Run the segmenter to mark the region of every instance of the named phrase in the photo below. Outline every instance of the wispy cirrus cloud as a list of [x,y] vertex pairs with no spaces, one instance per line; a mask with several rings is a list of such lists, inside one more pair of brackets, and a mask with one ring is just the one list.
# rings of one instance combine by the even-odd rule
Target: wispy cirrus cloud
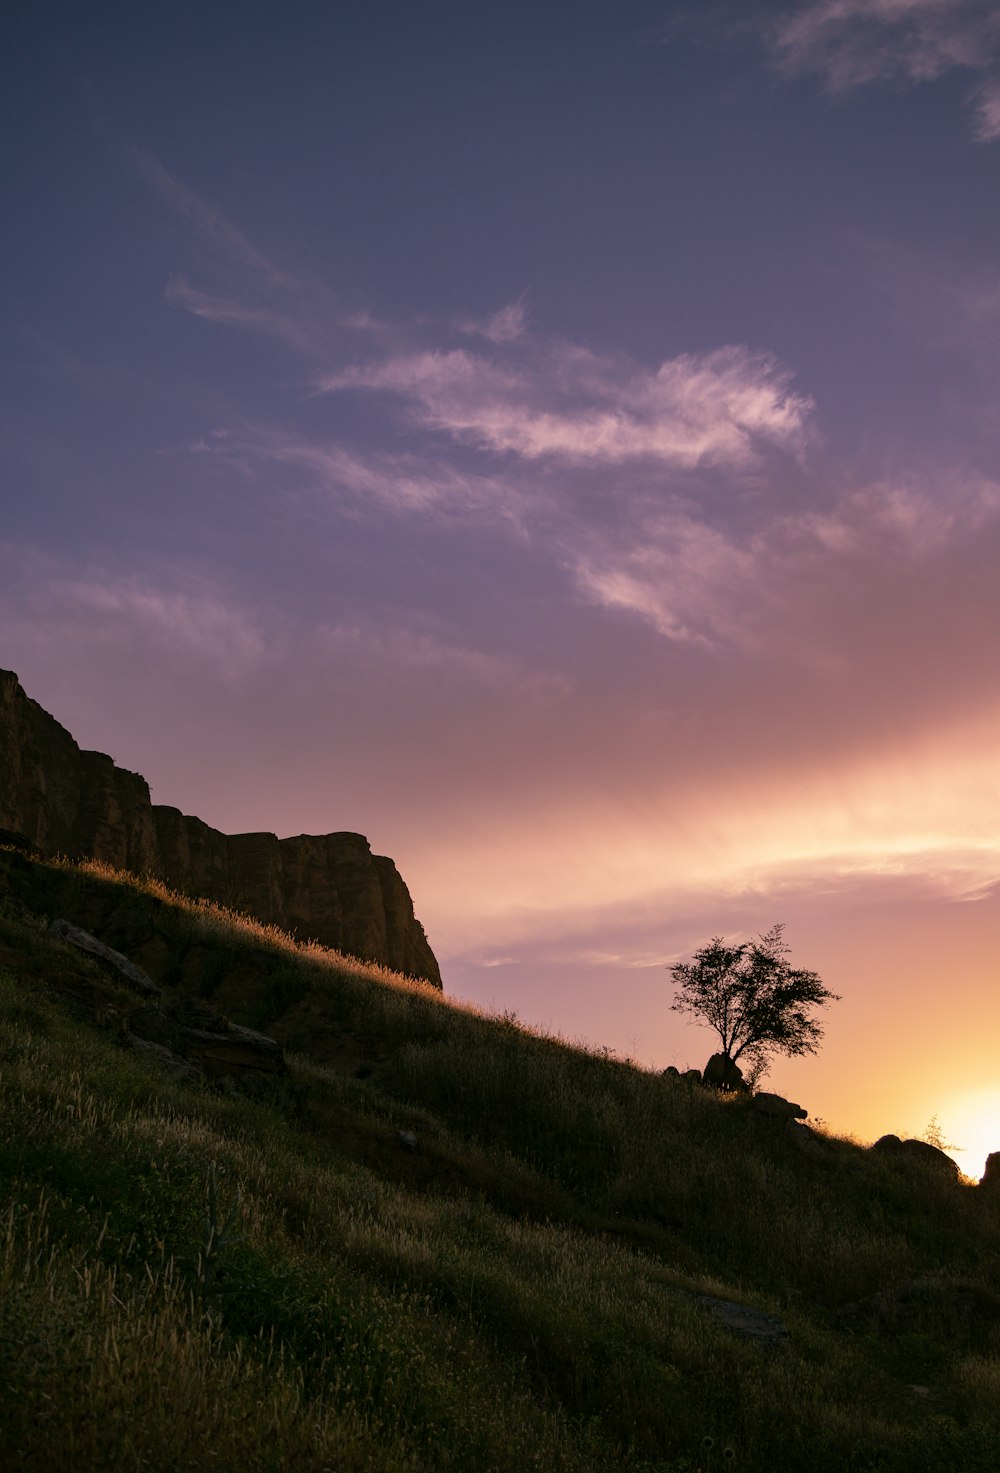
[[381,511],[469,525],[501,525],[549,553],[588,604],[633,612],[671,641],[704,643],[747,633],[749,621],[736,605],[753,588],[756,550],[743,534],[724,526],[728,510],[776,458],[797,461],[812,440],[812,400],[793,389],[791,373],[769,356],[738,347],[678,356],[655,367],[558,340],[523,335],[482,349],[389,347],[379,358],[320,375],[321,395],[363,390],[381,400],[389,419],[408,433],[412,447],[398,453],[255,428],[245,434],[204,440],[195,448],[259,470],[273,482],[275,468],[349,516]]
[[165,292],[166,301],[181,307],[195,317],[222,325],[262,334],[279,339],[291,346],[309,353],[314,347],[313,335],[294,315],[271,306],[256,304],[194,287],[180,274],[169,279]]
[[975,131],[978,141],[991,142],[1000,139],[1000,76],[994,76],[980,87],[974,96],[974,104],[977,116]]
[[708,646],[729,638],[745,644],[765,587],[753,548],[726,531],[682,512],[647,524],[638,538],[634,533],[614,547],[598,537],[588,537],[570,554],[578,586],[587,599],[605,608],[633,613],[670,641]]
[[133,147],[130,153],[137,171],[185,229],[183,254],[192,259],[195,282],[180,268],[171,275],[165,287],[165,300],[201,319],[271,338],[316,358],[345,316],[325,281],[301,269],[291,271],[275,262],[240,230],[220,207],[202,197],[148,152]]
[[918,476],[911,474],[879,479],[845,488],[832,506],[823,511],[808,508],[784,515],[778,524],[786,547],[811,543],[823,551],[844,558],[882,554],[887,558],[902,557],[917,564],[935,556],[953,544],[978,537],[1000,524],[1000,482],[983,476],[954,471]]
[[466,319],[457,324],[459,331],[466,335],[482,337],[496,344],[512,342],[522,335],[527,329],[527,310],[525,301],[522,299],[504,306],[480,321]]
[[259,425],[236,434],[217,431],[191,445],[192,453],[214,455],[251,474],[280,472],[346,515],[361,516],[377,510],[403,515],[425,515],[439,521],[498,521],[521,536],[540,512],[540,498],[510,477],[458,467],[443,456],[412,451],[390,452],[294,435]]
[[975,115],[973,130],[978,141],[988,142],[1000,137],[1000,12],[993,0],[810,0],[762,21],[775,64],[785,73],[818,75],[832,92],[842,92],[858,86],[896,79],[914,83],[931,82],[952,71],[978,74],[984,79],[972,89],[969,100]]
[[899,570],[898,600],[918,611],[927,570],[946,565],[957,550],[995,546],[1000,532],[1000,483],[985,477],[943,472],[845,485],[823,508],[808,500],[796,505],[782,496],[758,507],[749,522],[740,526],[696,503],[677,498],[672,506],[657,506],[644,496],[634,498],[629,513],[614,529],[578,522],[569,529],[563,553],[583,597],[609,610],[634,615],[671,642],[775,653],[817,665],[858,655],[844,646],[838,628],[837,604],[860,610],[868,599],[877,607],[880,596],[871,581],[873,567]]
[[295,279],[275,264],[229,221],[223,211],[205,200],[148,152],[134,147],[131,151],[134,163],[142,175],[174,212],[192,225],[201,238],[232,263],[238,264],[246,271],[276,287],[288,288],[296,285]]
[[576,465],[618,465],[641,459],[682,470],[708,465],[747,466],[756,459],[761,444],[770,443],[798,451],[806,443],[812,400],[792,390],[790,374],[770,356],[732,345],[703,354],[683,354],[651,369],[630,359],[563,342],[541,343],[533,339],[515,354],[491,355],[459,349],[405,353],[319,375],[316,387],[323,393],[366,390],[398,395],[405,401],[410,419],[419,426],[492,453]]
[[261,608],[220,579],[168,566],[130,575],[95,563],[82,570],[64,560],[16,545],[0,543],[0,612],[7,650],[32,658],[80,647],[92,661],[138,662],[144,667],[171,666],[237,687],[281,667],[298,667],[319,678],[322,672],[356,669],[378,672],[381,678],[443,679],[458,687],[514,693],[531,700],[558,701],[570,691],[573,682],[563,672],[542,670],[505,650],[480,647],[457,638],[433,619],[414,610],[378,606],[337,620],[309,621]]
[[1000,517],[1000,488],[987,477],[948,473],[858,479],[803,454],[817,444],[811,399],[794,390],[790,373],[768,357],[737,347],[672,359],[658,368],[533,335],[483,350],[398,348],[390,338],[380,359],[323,374],[320,394],[362,390],[377,397],[395,433],[410,438],[407,450],[393,451],[258,428],[237,435],[217,436],[197,447],[237,463],[268,482],[303,488],[340,515],[363,519],[375,512],[467,527],[502,527],[553,561],[582,601],[644,623],[671,643],[774,652],[817,662],[839,658],[828,628],[838,588],[855,604],[875,554],[918,565],[995,528]]
[[[157,165],[151,177],[176,211],[217,247],[240,292],[195,287],[178,277],[169,290],[188,311],[224,326],[268,332],[310,358],[319,350],[328,360],[365,342],[365,357],[335,364],[309,377],[313,398],[366,394],[363,431],[336,436],[310,431],[262,425],[213,433],[194,446],[258,481],[270,497],[304,490],[342,517],[417,517],[460,528],[501,528],[552,560],[578,599],[614,614],[631,616],[674,644],[795,652],[815,662],[839,656],[829,636],[838,589],[854,601],[876,546],[890,559],[932,560],[943,549],[996,526],[998,489],[985,478],[892,475],[862,479],[817,463],[816,406],[786,366],[767,353],[732,344],[651,364],[530,329],[523,298],[479,319],[393,324],[355,315],[352,336],[319,333],[323,311],[307,312],[309,292]],[[887,26],[957,11],[934,0],[826,0],[786,15],[786,52],[801,65],[844,26],[870,22]],[[430,660],[437,643],[410,645],[411,658]],[[938,51],[954,66],[966,55],[957,42]],[[854,86],[865,76],[843,70],[835,75]],[[342,653],[361,637],[340,632]],[[917,29],[928,48],[938,29]],[[923,75],[915,59],[905,75]]]
[[143,660],[164,659],[212,671],[217,678],[236,682],[256,671],[267,655],[268,641],[258,616],[211,579],[178,569],[158,568],[155,575],[115,571],[96,564],[81,569],[77,564],[11,544],[0,544],[0,568],[4,573],[0,604],[6,636],[12,646],[31,651],[85,649],[89,658],[97,659],[101,650],[127,660],[129,651],[140,652]]
[[348,621],[320,628],[315,635],[317,644],[322,650],[335,653],[338,658],[386,669],[404,670],[418,675],[451,678],[464,684],[508,691],[523,696],[548,700],[558,699],[568,694],[573,684],[564,673],[533,670],[522,661],[508,654],[456,642],[441,631],[431,628],[389,626],[379,627]]
[[[619,475],[614,484],[581,499],[574,485],[550,479],[533,464],[513,474],[479,474],[455,467],[442,457],[362,451],[334,444],[322,445],[262,431],[239,437],[219,436],[194,448],[238,463],[272,483],[277,467],[324,506],[347,518],[364,520],[376,512],[469,528],[502,527],[519,540],[531,543],[562,568],[584,602],[638,617],[670,641],[705,645],[754,642],[762,622],[762,606],[773,602],[773,572],[765,565],[766,527],[758,520],[756,532],[737,532],[683,495]],[[832,523],[816,526],[815,542],[837,536]]]

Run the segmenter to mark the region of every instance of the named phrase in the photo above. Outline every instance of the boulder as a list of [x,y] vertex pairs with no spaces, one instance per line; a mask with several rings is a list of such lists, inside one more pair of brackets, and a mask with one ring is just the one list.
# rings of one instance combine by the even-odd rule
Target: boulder
[[130,1030],[134,1037],[189,1062],[210,1080],[249,1074],[284,1074],[287,1067],[281,1047],[275,1040],[254,1030],[234,1024],[202,1004],[172,998],[162,1006],[147,1008],[134,1015],[130,1021]]
[[740,1337],[772,1349],[785,1347],[789,1339],[789,1331],[783,1323],[774,1317],[752,1306],[706,1294],[699,1294],[684,1290],[676,1290],[679,1295],[704,1309],[729,1330]]
[[980,1181],[980,1186],[1000,1190],[1000,1152],[994,1152],[989,1154],[986,1161],[983,1175]]
[[210,1080],[226,1075],[240,1075],[250,1072],[261,1074],[283,1074],[287,1067],[281,1047],[275,1040],[249,1029],[219,1019],[212,1029],[186,1028],[182,1030],[182,1041],[186,1057],[192,1060]]
[[958,1167],[954,1160],[943,1151],[927,1142],[913,1138],[903,1139],[894,1134],[887,1134],[876,1141],[870,1149],[875,1152],[906,1163],[920,1165],[957,1180],[959,1173]]
[[131,1050],[165,1068],[173,1078],[183,1083],[195,1083],[201,1078],[198,1069],[162,1045],[129,1034],[126,1039],[126,1044]]
[[48,934],[55,939],[61,940],[92,957],[107,968],[115,972],[125,983],[136,991],[148,997],[158,997],[162,991],[142,970],[121,953],[106,945],[90,934],[67,920],[59,918],[52,921],[48,928]]
[[682,1077],[688,1084],[702,1084],[702,1076],[700,1071],[695,1068],[690,1068],[683,1073]]
[[739,1066],[725,1053],[716,1053],[708,1061],[702,1075],[703,1082],[723,1092],[748,1092],[748,1087]]
[[804,1120],[808,1113],[804,1108],[776,1094],[765,1092],[760,1092],[753,1096],[752,1107],[754,1112],[766,1117],[778,1119],[787,1119]]
[[830,1148],[824,1139],[799,1120],[790,1117],[785,1120],[784,1134],[804,1156],[814,1160],[828,1160],[831,1153]]
[[661,1077],[666,1078],[679,1078],[681,1077],[679,1069],[671,1064],[662,1071]]

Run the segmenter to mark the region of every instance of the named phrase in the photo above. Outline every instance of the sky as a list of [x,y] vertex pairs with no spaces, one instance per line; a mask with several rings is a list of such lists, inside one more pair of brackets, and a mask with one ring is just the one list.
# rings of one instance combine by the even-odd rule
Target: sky
[[671,1011],[670,967],[716,935],[742,940],[783,921],[792,957],[838,994],[817,1056],[775,1061],[767,1082],[842,1133],[922,1135],[933,1119],[970,1176],[1000,1143],[1000,766],[1000,12],[993,0],[788,0],[685,4],[644,0],[380,0],[52,5],[40,1],[8,12],[0,52],[0,170],[6,218],[0,249],[0,661],[77,739],[147,776],[153,795],[226,831],[361,832],[399,865],[452,994],[656,1068],[704,1064],[713,1037]]

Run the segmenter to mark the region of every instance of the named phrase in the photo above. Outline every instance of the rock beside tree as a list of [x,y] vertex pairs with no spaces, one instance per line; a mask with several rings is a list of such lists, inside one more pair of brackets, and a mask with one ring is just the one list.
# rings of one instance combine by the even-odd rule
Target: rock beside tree
[[749,1093],[749,1087],[739,1066],[726,1053],[718,1052],[711,1056],[702,1073],[703,1083],[726,1093]]

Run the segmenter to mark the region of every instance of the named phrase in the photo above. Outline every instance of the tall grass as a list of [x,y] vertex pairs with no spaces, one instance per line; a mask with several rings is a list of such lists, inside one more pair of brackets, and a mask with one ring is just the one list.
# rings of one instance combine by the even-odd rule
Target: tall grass
[[[743,1106],[452,1004],[430,988],[268,933],[267,928],[146,889],[164,908],[159,930],[219,951],[219,990],[253,1013],[270,980],[261,951],[295,983],[273,1029],[297,1040],[347,1035],[373,1069],[368,1078],[292,1054],[289,1080],[272,1099],[231,1096],[169,1079],[44,996],[46,979],[99,978],[95,970],[52,944],[24,908],[0,913],[0,943],[21,961],[0,972],[0,1458],[21,1469],[149,1468],[594,1470],[669,1473],[724,1465],[744,1470],[992,1471],[1000,1444],[1000,1341],[991,1308],[999,1288],[1000,1213],[987,1195],[830,1140],[826,1160],[811,1161]],[[746,1301],[783,1319],[792,1333],[784,1351],[740,1339],[704,1311],[697,1294]],[[893,1293],[929,1283],[918,1315]],[[76,873],[73,883],[127,889],[124,880]],[[399,1143],[402,1128],[417,1135],[416,1152]]]

